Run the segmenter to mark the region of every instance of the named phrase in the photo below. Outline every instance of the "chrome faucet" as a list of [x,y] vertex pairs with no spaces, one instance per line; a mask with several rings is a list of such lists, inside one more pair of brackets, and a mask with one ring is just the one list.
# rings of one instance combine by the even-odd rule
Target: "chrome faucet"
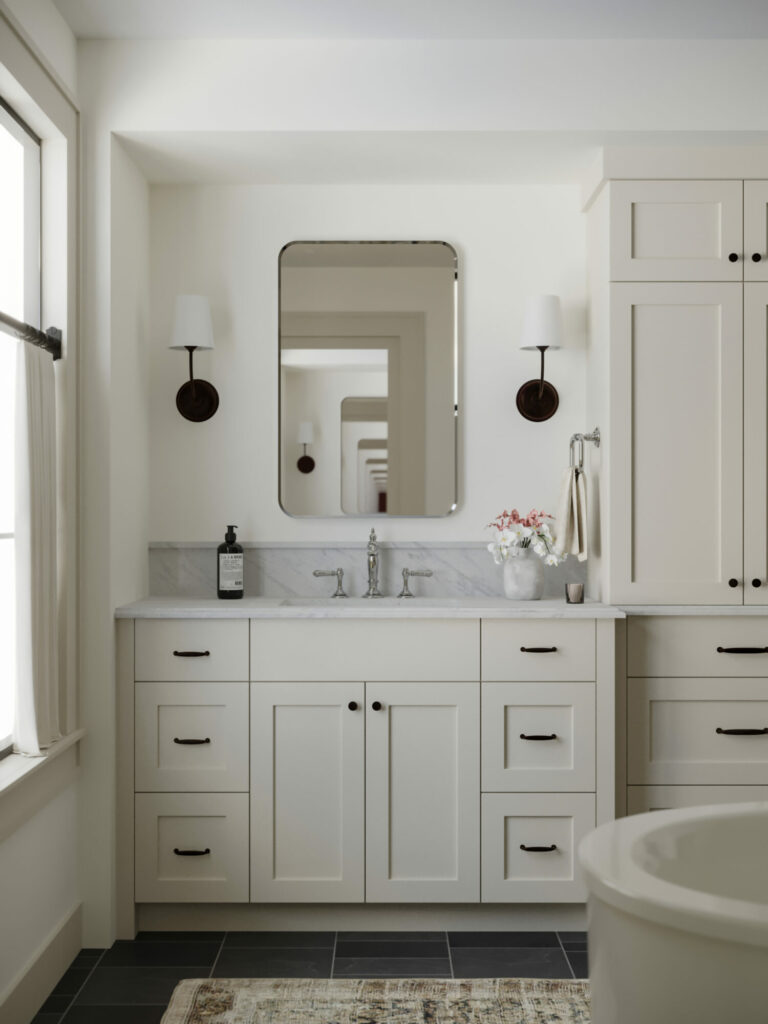
[[366,598],[379,598],[383,596],[380,592],[378,585],[379,563],[379,547],[374,529],[371,529],[367,548],[368,590],[363,596]]

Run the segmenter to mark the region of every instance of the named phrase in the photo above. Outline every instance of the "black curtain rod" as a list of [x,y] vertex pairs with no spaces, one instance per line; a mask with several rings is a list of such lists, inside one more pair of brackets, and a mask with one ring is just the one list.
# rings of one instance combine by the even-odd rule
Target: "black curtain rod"
[[50,353],[55,361],[62,357],[62,331],[52,326],[45,332],[0,312],[0,330],[22,340],[41,348]]

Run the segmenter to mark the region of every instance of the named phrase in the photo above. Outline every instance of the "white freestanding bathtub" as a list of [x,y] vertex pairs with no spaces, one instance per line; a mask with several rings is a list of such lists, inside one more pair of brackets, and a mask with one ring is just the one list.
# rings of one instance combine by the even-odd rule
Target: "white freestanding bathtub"
[[593,1024],[768,1024],[768,802],[687,808],[632,816],[599,827],[582,841],[578,854],[589,893],[588,922]]

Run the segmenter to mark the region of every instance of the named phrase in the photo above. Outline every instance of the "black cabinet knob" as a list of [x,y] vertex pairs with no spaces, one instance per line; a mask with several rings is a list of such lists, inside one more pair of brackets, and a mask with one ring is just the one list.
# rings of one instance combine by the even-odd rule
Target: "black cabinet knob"
[[729,579],[728,584],[731,588],[736,588],[739,584],[738,580],[736,578],[733,578]]
[[739,257],[737,253],[731,252],[728,256],[728,260],[732,263],[734,263],[738,261]]
[[354,711],[358,710],[358,705],[356,701],[349,701],[348,706],[349,710]]
[[371,706],[374,711],[379,711],[383,708],[381,702],[377,701],[373,701]]
[[756,252],[757,253],[753,253],[751,258],[754,263],[758,263],[762,261],[762,256],[761,254]]
[[752,581],[752,586],[755,588],[760,588],[762,584],[762,581],[758,578],[753,578]]

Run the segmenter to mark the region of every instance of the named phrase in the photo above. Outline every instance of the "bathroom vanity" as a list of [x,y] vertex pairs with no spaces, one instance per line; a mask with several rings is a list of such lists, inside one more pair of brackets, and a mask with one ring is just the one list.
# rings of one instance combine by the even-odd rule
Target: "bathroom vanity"
[[[497,599],[384,601],[245,599],[234,609],[215,600],[144,600],[118,610],[119,932],[130,937],[147,914],[155,927],[174,927],[182,904],[196,905],[197,921],[244,921],[242,906],[333,904],[367,904],[372,927],[378,906],[439,905],[581,904],[586,893],[575,871],[575,850],[582,835],[615,815],[615,626],[624,613],[595,603],[568,607],[561,600],[515,604]],[[312,917],[321,927],[323,907]]]

